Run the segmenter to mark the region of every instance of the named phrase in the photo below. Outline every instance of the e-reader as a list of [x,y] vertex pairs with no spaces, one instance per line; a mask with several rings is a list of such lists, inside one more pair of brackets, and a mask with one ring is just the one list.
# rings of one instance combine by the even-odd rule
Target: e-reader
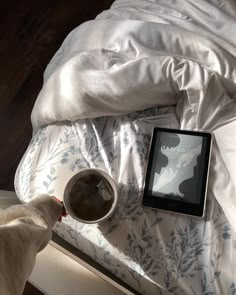
[[156,127],[153,131],[148,161],[142,201],[143,206],[170,211],[177,213],[185,214],[202,217],[205,209],[209,168],[211,149],[212,136],[210,132],[205,132],[160,128]]

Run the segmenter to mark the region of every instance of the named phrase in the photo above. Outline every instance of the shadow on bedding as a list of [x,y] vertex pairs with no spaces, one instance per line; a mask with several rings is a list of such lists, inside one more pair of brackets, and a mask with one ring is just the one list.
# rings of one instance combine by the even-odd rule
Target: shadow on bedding
[[[122,199],[119,203],[117,211],[111,219],[104,223],[99,225],[102,234],[110,245],[112,245],[116,259],[120,268],[126,270],[123,272],[124,280],[127,275],[133,279],[141,292],[144,292],[143,287],[148,285],[150,280],[152,287],[150,288],[155,288],[157,292],[167,288],[163,276],[164,269],[168,269],[168,264],[166,258],[166,233],[170,232],[170,228],[168,226],[162,228],[158,226],[163,222],[164,214],[152,209],[143,208],[140,203],[141,197],[141,192],[136,190],[132,184],[128,185],[120,185],[119,191],[119,195]],[[104,262],[109,264],[109,257],[111,253],[106,252],[104,258],[107,257],[108,259],[104,259]],[[171,220],[175,219],[177,217],[169,216]],[[183,217],[186,221],[189,218]]]
[[106,239],[108,243],[112,245],[114,249],[114,253],[104,252],[104,266],[109,265],[109,255],[113,255],[121,269],[125,270],[123,274],[126,277],[131,277],[136,283],[139,288],[139,291],[144,292],[143,288],[149,284],[156,288],[156,294],[161,294],[161,289],[166,291],[175,290],[185,293],[193,285],[198,287],[202,286],[202,279],[207,272],[207,278],[217,284],[217,279],[216,275],[220,270],[215,266],[210,265],[206,262],[213,260],[213,253],[218,253],[219,257],[223,254],[216,244],[210,242],[220,235],[223,228],[227,221],[220,207],[216,201],[212,200],[204,220],[151,209],[142,207],[140,203],[141,196],[141,192],[135,190],[129,185],[122,185],[120,188],[120,197],[122,192],[124,200],[120,203],[115,215],[110,220],[103,224],[99,225],[101,232]]

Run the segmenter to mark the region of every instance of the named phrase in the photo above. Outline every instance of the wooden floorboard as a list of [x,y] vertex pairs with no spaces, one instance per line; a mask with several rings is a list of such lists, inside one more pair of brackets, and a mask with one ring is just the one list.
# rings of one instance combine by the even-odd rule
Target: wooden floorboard
[[[70,31],[82,23],[95,18],[97,14],[104,10],[109,8],[113,0],[31,0],[1,0],[0,3],[0,134],[1,138],[0,155],[0,189],[9,190],[14,190],[14,177],[16,169],[30,141],[32,133],[30,118],[31,111],[42,85],[45,67]],[[37,295],[42,294],[27,282],[24,295]]]
[[42,86],[42,80],[45,67],[64,39],[71,30],[80,24],[88,20],[94,19],[98,13],[109,8],[114,0],[92,0],[88,1],[84,0],[24,0],[18,1],[14,0],[2,0],[0,3],[0,116],[0,131],[1,137],[0,160],[0,189],[14,190],[14,175],[18,164],[25,151],[30,140],[32,131],[30,121],[30,114],[36,98]]
[[44,294],[28,282],[27,281],[23,294],[21,295],[44,295]]

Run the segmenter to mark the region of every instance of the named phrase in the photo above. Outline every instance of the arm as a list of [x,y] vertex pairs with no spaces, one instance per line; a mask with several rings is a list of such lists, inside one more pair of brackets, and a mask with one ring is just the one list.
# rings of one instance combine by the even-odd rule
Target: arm
[[64,208],[62,203],[47,195],[40,195],[28,203],[29,204],[12,206],[0,212],[0,281],[1,291],[6,295],[15,295],[22,294],[25,284],[32,271],[35,262],[36,254],[44,248],[48,243],[51,237],[51,232],[52,228],[63,212]]

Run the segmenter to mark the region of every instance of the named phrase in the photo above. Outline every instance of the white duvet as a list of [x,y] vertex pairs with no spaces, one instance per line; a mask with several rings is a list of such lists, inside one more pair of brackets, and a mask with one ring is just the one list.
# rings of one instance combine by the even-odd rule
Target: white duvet
[[[153,0],[134,1],[130,0],[117,0],[109,10],[102,13],[95,20],[84,23],[69,34],[59,50],[55,55],[45,71],[44,84],[35,104],[32,114],[32,121],[36,143],[45,140],[45,132],[56,147],[56,137],[60,138],[60,124],[68,125],[68,121],[73,121],[71,129],[80,140],[79,147],[85,151],[86,143],[81,133],[91,129],[99,139],[100,122],[97,118],[92,125],[85,119],[114,115],[120,115],[151,108],[168,107],[156,113],[157,123],[161,121],[161,126],[178,127],[184,129],[207,130],[214,134],[208,195],[209,200],[217,200],[234,231],[236,231],[236,66],[236,5],[234,1],[225,1],[213,0],[209,1]],[[128,165],[135,165],[124,149],[121,153],[121,160],[116,175],[109,165],[109,158],[104,159],[104,165],[118,182],[122,181],[130,171],[135,171],[135,176],[141,188],[143,174]],[[32,159],[26,154],[19,167],[16,179],[16,188],[21,199],[31,199],[24,194],[23,183],[31,181],[37,191],[37,171],[32,178],[25,176],[23,171]],[[192,286],[186,287],[185,293],[182,285],[180,294],[199,294],[197,282],[204,282],[206,274],[204,271],[202,279],[198,278]],[[129,116],[117,119],[124,128],[118,132],[121,139],[128,134],[132,140],[132,128],[124,123]],[[42,170],[44,166],[40,166],[39,160],[46,151],[42,147],[37,155],[39,161],[30,166],[30,171]],[[53,192],[61,194],[69,174],[61,182],[54,186]],[[232,271],[232,285],[227,290],[234,290],[235,271]],[[156,283],[163,288],[166,275]],[[210,232],[216,226],[217,214],[215,220],[210,228]],[[113,149],[118,140],[114,132]],[[104,146],[101,156],[108,157]],[[218,287],[225,292],[226,288],[218,282]],[[204,291],[200,294],[218,294]],[[100,118],[113,123],[113,119]],[[218,271],[215,271],[215,280],[218,276]],[[34,139],[30,148],[35,146]],[[28,155],[34,153],[28,149]]]

